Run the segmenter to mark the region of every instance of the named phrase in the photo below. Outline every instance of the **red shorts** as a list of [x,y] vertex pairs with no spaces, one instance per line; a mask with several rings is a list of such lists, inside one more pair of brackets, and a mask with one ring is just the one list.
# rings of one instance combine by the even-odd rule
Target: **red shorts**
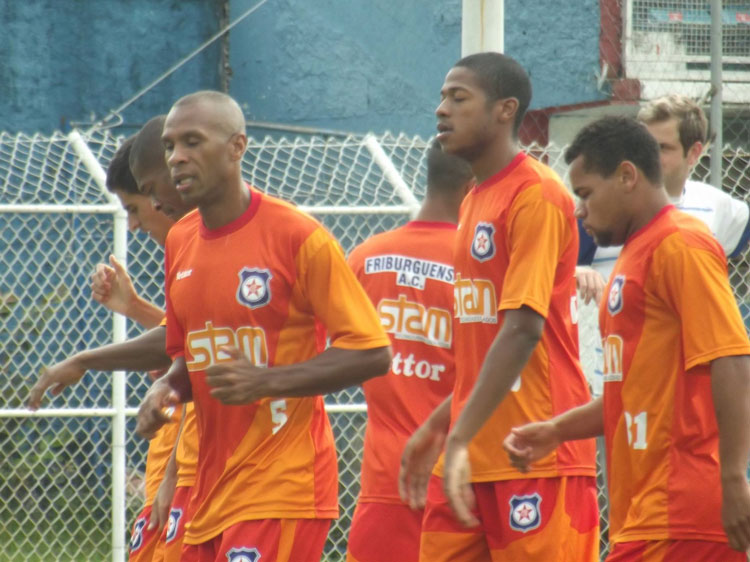
[[179,562],[181,559],[182,545],[185,527],[185,515],[188,503],[191,495],[192,487],[184,486],[176,488],[169,514],[168,520],[161,537],[163,544],[163,562]]
[[612,551],[606,559],[607,562],[748,562],[747,554],[730,549],[727,543],[692,540],[664,540],[662,541],[637,541],[616,543]]
[[462,561],[553,560],[557,562],[599,562],[599,521],[596,483],[594,477],[572,476],[568,477],[527,479],[478,483],[472,485],[476,500],[475,513],[481,524],[474,528],[464,528],[455,518],[443,493],[441,477],[432,476],[429,484],[420,545],[420,558],[422,562]]
[[358,503],[351,523],[346,562],[392,562],[396,552],[399,562],[418,562],[420,538],[423,510],[416,511],[403,504],[369,503]]
[[269,520],[246,521],[231,526],[209,541],[197,545],[183,544],[181,562],[254,562],[258,561],[293,562],[320,562],[331,521],[330,519],[267,519]]
[[129,562],[152,562],[153,555],[159,542],[159,534],[156,529],[148,530],[148,525],[151,515],[151,507],[150,505],[143,508],[142,512],[137,516],[133,525],[129,546]]

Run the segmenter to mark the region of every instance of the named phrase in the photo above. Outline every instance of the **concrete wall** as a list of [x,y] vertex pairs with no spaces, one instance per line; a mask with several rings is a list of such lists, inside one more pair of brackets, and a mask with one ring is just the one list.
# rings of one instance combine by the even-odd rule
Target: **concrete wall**
[[[231,94],[243,104],[249,119],[360,132],[389,130],[429,136],[434,132],[434,110],[445,73],[460,56],[461,0],[270,0],[230,33]],[[0,131],[49,131],[69,124],[103,117],[214,33],[219,26],[218,10],[228,2],[231,20],[255,4],[257,0],[33,0],[0,0]],[[532,108],[591,101],[605,97],[595,89],[598,60],[599,0],[578,0],[574,2],[506,0],[506,52],[524,64],[531,74],[534,90]],[[134,126],[163,111],[180,95],[202,88],[220,88],[220,51],[217,45],[196,58],[124,112],[125,122]]]
[[[0,0],[0,131],[49,131],[66,126],[69,121],[88,121],[93,116],[99,118],[122,103],[219,29],[215,2],[204,0],[32,0]],[[173,99],[198,88],[218,88],[218,49],[214,48],[202,54],[131,107],[125,114],[126,121],[140,122],[168,109]]]

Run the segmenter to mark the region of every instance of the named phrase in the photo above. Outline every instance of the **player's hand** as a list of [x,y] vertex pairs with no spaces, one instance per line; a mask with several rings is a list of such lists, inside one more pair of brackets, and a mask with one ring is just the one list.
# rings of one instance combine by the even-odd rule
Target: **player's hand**
[[576,266],[575,273],[577,287],[583,302],[587,304],[593,300],[595,304],[599,303],[602,297],[605,286],[605,282],[602,276],[596,271],[590,267],[584,266]]
[[171,507],[175,492],[177,478],[175,472],[168,469],[165,473],[153,501],[151,515],[148,525],[148,530],[158,529],[159,535],[168,522]]
[[446,443],[443,487],[449,504],[458,521],[466,527],[474,527],[480,524],[475,512],[476,501],[471,484],[471,471],[467,444],[452,441],[449,437]]
[[177,408],[181,400],[177,392],[168,384],[163,377],[154,382],[146,394],[139,408],[137,416],[136,433],[149,440],[153,438],[158,430],[166,423],[173,421],[172,415],[176,406]]
[[413,509],[421,509],[425,507],[428,482],[435,464],[444,447],[446,435],[444,431],[434,431],[425,423],[417,429],[408,441],[402,454],[399,476],[399,493],[403,501]]
[[30,391],[27,403],[27,407],[32,410],[36,410],[40,407],[42,399],[46,391],[50,389],[52,395],[59,395],[66,387],[76,383],[82,378],[86,370],[81,364],[79,356],[76,355],[52,366],[43,368],[37,381]]
[[739,475],[731,480],[722,479],[722,522],[731,548],[744,552],[750,548],[750,487],[744,475]]
[[210,395],[224,404],[229,405],[237,405],[248,404],[269,396],[268,381],[270,377],[267,369],[260,368],[254,365],[242,354],[238,348],[231,346],[220,346],[219,352],[228,356],[230,360],[221,362],[206,369],[205,374],[206,383],[211,387]]
[[101,264],[97,265],[94,273],[91,277],[92,298],[109,309],[113,311],[127,316],[132,303],[136,301],[138,297],[131,280],[121,263],[116,259],[114,255],[110,255],[109,261],[111,265]]
[[531,464],[553,452],[560,442],[555,425],[551,422],[536,422],[513,428],[510,434],[503,440],[503,447],[509,456],[511,464],[522,473],[528,472]]

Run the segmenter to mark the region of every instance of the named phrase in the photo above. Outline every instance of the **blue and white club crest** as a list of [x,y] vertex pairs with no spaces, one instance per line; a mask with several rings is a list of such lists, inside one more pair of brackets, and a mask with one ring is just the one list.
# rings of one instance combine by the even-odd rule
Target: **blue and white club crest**
[[524,533],[539,527],[541,523],[541,515],[540,506],[542,499],[538,492],[531,495],[518,496],[514,495],[510,498],[510,513],[509,522],[511,528]]
[[174,508],[170,510],[167,525],[167,530],[165,542],[168,543],[175,539],[179,528],[179,524],[183,514],[183,510],[180,508]]
[[270,281],[272,276],[269,270],[243,267],[239,274],[239,284],[237,294],[237,299],[240,303],[253,309],[261,307],[269,303],[271,298]]
[[494,235],[495,229],[491,223],[481,222],[476,225],[474,235],[471,246],[471,255],[480,262],[486,261],[494,257],[495,253]]
[[622,310],[623,306],[623,291],[626,278],[624,275],[616,275],[611,284],[607,301],[607,307],[610,315],[614,316]]
[[257,562],[262,557],[256,548],[249,548],[243,547],[241,548],[233,548],[228,551],[226,555],[229,562]]
[[131,553],[135,552],[142,546],[143,542],[143,532],[147,521],[145,517],[140,517],[142,518],[138,518],[134,525],[129,545],[129,549]]

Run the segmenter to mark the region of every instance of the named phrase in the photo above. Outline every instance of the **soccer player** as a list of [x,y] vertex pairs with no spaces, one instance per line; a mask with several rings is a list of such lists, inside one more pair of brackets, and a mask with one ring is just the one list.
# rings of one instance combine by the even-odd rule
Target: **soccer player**
[[[321,393],[337,390],[385,373],[390,363],[390,343],[369,300],[347,265],[337,243],[315,220],[286,203],[258,191],[243,182],[240,165],[247,143],[243,113],[232,98],[217,92],[199,92],[179,99],[169,112],[162,137],[171,174],[182,200],[200,209],[172,227],[166,245],[167,348],[174,361],[168,373],[153,383],[139,410],[137,431],[148,437],[165,421],[162,409],[179,401],[193,400],[199,429],[197,478],[187,512],[182,561],[235,561],[251,559],[304,562],[320,559],[331,519],[337,517],[337,471],[334,444]],[[318,354],[316,349],[315,320],[325,325],[332,347]]]
[[[110,260],[111,267],[100,264],[92,278],[92,297],[108,308],[132,319],[152,331],[128,342],[80,352],[61,362],[46,368],[31,391],[28,403],[31,408],[37,409],[46,390],[51,387],[53,394],[59,394],[66,386],[77,383],[88,369],[105,370],[123,369],[146,370],[169,366],[169,359],[165,352],[164,328],[157,328],[165,312],[136,294],[129,277],[120,263],[112,256]],[[161,559],[159,537],[161,529],[148,527],[157,492],[177,436],[178,423],[164,425],[155,439],[150,441],[145,470],[146,490],[144,506],[134,523],[130,542],[129,557],[130,562],[150,562]],[[119,198],[128,216],[128,225],[131,231],[140,229],[148,233],[154,240],[163,245],[173,221],[153,208],[150,198],[141,194],[129,167],[129,158],[136,137],[130,137],[120,147],[109,164],[106,181],[107,188]]]
[[579,364],[575,320],[576,300],[574,275],[578,238],[572,198],[554,171],[518,150],[517,131],[531,97],[531,85],[525,70],[512,58],[496,53],[482,53],[462,58],[446,75],[438,108],[438,140],[446,153],[459,155],[471,163],[477,182],[462,204],[454,252],[455,286],[454,346],[456,359],[456,381],[452,398],[445,401],[417,431],[407,445],[402,463],[402,485],[411,506],[423,503],[425,470],[445,439],[444,462],[439,463],[428,485],[419,559],[425,562],[476,560],[566,560],[578,562],[598,560],[598,516],[594,440],[573,442],[524,475],[511,466],[500,444],[510,428],[588,402],[590,398]]
[[412,510],[399,498],[398,475],[401,454],[409,437],[427,417],[452,391],[454,378],[453,337],[453,277],[452,252],[460,203],[473,181],[473,171],[465,160],[444,153],[436,140],[427,152],[427,189],[425,199],[415,219],[403,226],[374,236],[356,248],[349,257],[349,263],[378,311],[382,324],[390,336],[393,355],[391,369],[386,376],[369,380],[363,384],[368,411],[361,476],[361,491],[349,534],[347,560],[354,562],[390,562],[396,553],[400,562],[418,562],[422,510]]
[[636,561],[678,562],[689,560],[744,562],[750,542],[750,490],[746,478],[750,441],[750,345],[728,281],[726,260],[720,245],[701,221],[675,209],[661,183],[658,144],[642,124],[630,118],[605,117],[583,128],[566,152],[572,186],[580,199],[576,213],[599,246],[624,245],[614,268],[599,312],[605,351],[604,396],[590,403],[541,422],[514,429],[503,443],[514,464],[522,470],[530,469],[563,443],[603,434],[605,438],[610,492],[610,540],[614,546],[607,562]]
[[[675,94],[649,101],[638,113],[638,120],[644,123],[659,145],[663,184],[671,203],[681,210],[703,221],[715,236],[729,258],[734,258],[741,254],[750,239],[750,210],[746,201],[735,199],[720,189],[698,181],[688,179],[701,155],[706,141],[708,125],[704,112],[696,102],[685,96]],[[578,282],[584,295],[600,295],[621,250],[621,246],[599,247],[579,224],[580,244],[578,264]],[[602,348],[597,344],[595,370],[591,381],[595,396],[601,394]]]

